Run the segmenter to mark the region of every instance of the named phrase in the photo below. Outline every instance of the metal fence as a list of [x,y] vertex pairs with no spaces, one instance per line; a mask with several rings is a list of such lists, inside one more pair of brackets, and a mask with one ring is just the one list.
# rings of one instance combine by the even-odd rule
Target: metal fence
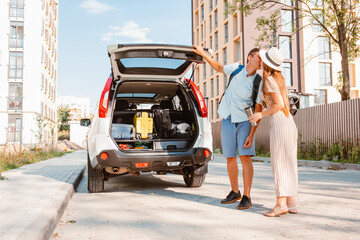
[[[328,146],[335,142],[350,140],[360,142],[360,98],[356,99],[312,107],[303,109],[299,109],[294,118],[299,134],[304,142],[308,142],[316,140],[319,140]],[[265,149],[269,149],[270,140],[269,131],[270,126],[269,121],[269,117],[262,119],[255,136],[256,140],[256,145],[260,145]],[[214,148],[217,148],[221,146],[221,121],[212,124],[213,142]]]

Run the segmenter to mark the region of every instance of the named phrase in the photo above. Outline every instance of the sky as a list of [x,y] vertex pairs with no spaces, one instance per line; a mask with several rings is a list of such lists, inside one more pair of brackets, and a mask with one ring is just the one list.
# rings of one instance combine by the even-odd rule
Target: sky
[[107,54],[107,46],[112,44],[125,43],[159,43],[170,44],[191,45],[191,0],[138,0],[134,1],[128,0],[59,0],[58,37],[58,96],[69,96],[90,98],[94,110],[103,88],[111,70],[109,58]]

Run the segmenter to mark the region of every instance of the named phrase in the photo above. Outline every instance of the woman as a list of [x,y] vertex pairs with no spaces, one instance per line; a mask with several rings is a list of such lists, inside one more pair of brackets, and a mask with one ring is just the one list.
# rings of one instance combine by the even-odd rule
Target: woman
[[284,78],[281,72],[281,65],[284,59],[279,49],[272,47],[269,51],[261,50],[260,55],[263,65],[263,86],[261,96],[264,108],[261,113],[260,111],[249,117],[250,122],[255,122],[266,116],[270,116],[270,142],[271,162],[275,183],[276,194],[277,198],[276,205],[270,212],[265,213],[265,216],[273,217],[288,213],[297,214],[295,198],[298,188],[297,153],[297,138],[298,134],[296,126],[292,117],[289,111],[289,104],[288,95]]

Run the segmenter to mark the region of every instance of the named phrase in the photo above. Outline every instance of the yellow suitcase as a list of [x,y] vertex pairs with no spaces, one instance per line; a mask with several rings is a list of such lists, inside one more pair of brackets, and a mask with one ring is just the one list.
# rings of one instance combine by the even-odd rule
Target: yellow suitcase
[[154,115],[153,113],[145,112],[137,112],[134,117],[134,123],[136,135],[137,140],[138,139],[152,139],[153,137],[153,119]]

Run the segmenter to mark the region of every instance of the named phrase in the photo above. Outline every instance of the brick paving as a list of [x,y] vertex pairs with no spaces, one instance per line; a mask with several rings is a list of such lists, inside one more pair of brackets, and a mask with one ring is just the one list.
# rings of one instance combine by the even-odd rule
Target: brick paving
[[48,239],[51,235],[69,201],[74,193],[74,186],[76,187],[84,170],[86,161],[86,151],[78,151],[78,152],[66,154],[59,158],[55,158],[33,164],[27,165],[17,169],[6,171],[2,175],[8,179],[0,181],[0,239],[4,240],[13,239]]

